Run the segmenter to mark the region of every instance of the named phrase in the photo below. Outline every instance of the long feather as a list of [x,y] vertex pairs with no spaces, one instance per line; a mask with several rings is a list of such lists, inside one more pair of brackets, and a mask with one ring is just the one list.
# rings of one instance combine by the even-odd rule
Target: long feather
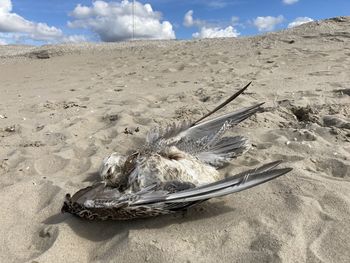
[[221,104],[219,105],[214,109],[196,121],[191,125],[191,127],[194,126],[204,119],[208,117],[222,108],[232,101],[245,91],[251,84],[253,82],[250,82],[240,90],[234,94]]

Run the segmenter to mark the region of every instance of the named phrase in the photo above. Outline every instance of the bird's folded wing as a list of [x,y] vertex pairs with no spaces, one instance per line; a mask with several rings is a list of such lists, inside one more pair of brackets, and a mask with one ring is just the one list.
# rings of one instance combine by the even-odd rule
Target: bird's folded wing
[[94,218],[103,219],[127,219],[152,216],[172,213],[176,211],[181,210],[193,205],[211,198],[218,197],[244,190],[276,178],[292,170],[288,168],[275,169],[280,162],[276,162],[270,163],[255,169],[244,172],[237,175],[228,177],[218,182],[173,193],[168,192],[160,189],[155,186],[149,186],[149,188],[133,194],[120,194],[116,189],[113,196],[113,189],[100,184],[83,189],[79,191],[72,197],[68,196],[62,210],[83,217],[90,219]]

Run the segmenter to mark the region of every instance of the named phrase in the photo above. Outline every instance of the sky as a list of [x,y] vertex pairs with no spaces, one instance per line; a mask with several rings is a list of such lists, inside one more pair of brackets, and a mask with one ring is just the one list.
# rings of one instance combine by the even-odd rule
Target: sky
[[269,1],[257,0],[190,0],[151,0],[147,1],[137,0],[133,6],[133,1],[121,0],[22,0],[0,0],[0,45],[9,44],[23,44],[36,45],[75,42],[111,42],[124,41],[132,39],[191,39],[221,37],[238,37],[255,35],[294,27],[312,21],[333,17],[350,15],[350,0],[273,0]]

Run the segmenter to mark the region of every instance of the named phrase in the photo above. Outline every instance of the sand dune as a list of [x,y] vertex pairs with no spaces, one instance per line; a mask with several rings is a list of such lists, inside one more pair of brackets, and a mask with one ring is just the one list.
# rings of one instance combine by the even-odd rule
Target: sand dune
[[[0,262],[219,262],[329,262],[350,262],[350,17],[341,17],[307,24],[293,29],[250,38],[183,41],[145,41],[111,44],[89,44],[34,47],[16,46],[0,46],[0,188],[1,211],[0,224]],[[198,118],[249,81],[254,81],[248,91],[225,109],[227,111],[265,101],[265,111],[246,121],[231,133],[248,135],[254,146],[246,155],[235,160],[226,172],[234,173],[272,160],[281,159],[294,170],[286,176],[252,189],[205,203],[183,214],[126,222],[86,222],[60,212],[65,193],[74,192],[98,179],[97,170],[103,157],[115,150],[124,153],[140,144],[145,134],[152,126],[188,118]],[[126,129],[133,131],[133,135],[123,133]]]

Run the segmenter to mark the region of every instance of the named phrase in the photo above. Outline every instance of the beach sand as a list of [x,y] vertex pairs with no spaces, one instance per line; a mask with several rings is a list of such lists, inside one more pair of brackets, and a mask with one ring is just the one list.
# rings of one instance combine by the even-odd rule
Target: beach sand
[[[350,262],[350,17],[340,17],[306,24],[296,28],[254,37],[183,41],[138,41],[125,43],[61,45],[36,47],[20,46],[0,46],[0,206],[0,262],[270,262]],[[275,160],[283,160],[285,166],[294,168],[292,172],[268,183],[239,193],[208,201],[184,213],[148,219],[123,222],[87,222],[60,211],[66,193],[72,193],[98,180],[98,169],[104,157],[114,151],[125,153],[142,144],[144,136],[151,127],[180,120],[199,118],[250,81],[254,81],[248,90],[220,113],[265,101],[265,110],[233,129],[232,134],[242,134],[250,138],[253,147],[247,154],[235,160],[225,171],[232,174]],[[124,134],[125,129],[134,134]]]

